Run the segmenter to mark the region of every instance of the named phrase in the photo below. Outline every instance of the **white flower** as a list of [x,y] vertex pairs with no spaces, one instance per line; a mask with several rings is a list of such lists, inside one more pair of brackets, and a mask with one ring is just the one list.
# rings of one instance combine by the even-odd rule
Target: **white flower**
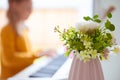
[[115,53],[120,53],[120,46],[116,45],[115,44],[113,51]]
[[91,48],[91,44],[93,43],[85,41],[83,43],[86,49],[87,48]]
[[93,22],[83,22],[81,23],[77,23],[76,26],[76,31],[80,31],[84,33],[89,32],[87,31],[92,31],[99,27],[100,25],[100,24]]

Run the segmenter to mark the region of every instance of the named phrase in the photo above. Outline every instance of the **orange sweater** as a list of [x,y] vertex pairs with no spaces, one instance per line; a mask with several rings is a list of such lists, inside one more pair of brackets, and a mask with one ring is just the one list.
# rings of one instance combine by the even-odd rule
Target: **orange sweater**
[[1,63],[2,62],[1,66],[2,64],[1,68],[2,66],[1,70],[2,68],[1,76],[2,78],[6,78],[10,77],[14,75],[23,69],[31,64],[32,64],[34,59],[37,58],[36,56],[32,55],[31,51],[30,53],[30,47],[29,49],[30,45],[29,46],[27,38],[24,34],[23,36],[17,35],[17,34],[13,28],[14,27],[12,27],[9,25],[6,26],[2,29],[1,34],[2,45],[3,49],[1,57],[2,58],[1,61],[2,59]]

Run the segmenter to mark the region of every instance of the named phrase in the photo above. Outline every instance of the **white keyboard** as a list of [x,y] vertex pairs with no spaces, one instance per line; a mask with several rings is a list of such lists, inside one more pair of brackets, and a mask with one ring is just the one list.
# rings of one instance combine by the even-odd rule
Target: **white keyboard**
[[66,61],[58,71],[54,74],[52,78],[54,79],[52,80],[68,80],[69,72],[71,67],[72,59],[70,58],[69,57]]
[[[56,67],[52,67],[50,68],[54,70],[54,72],[48,71],[48,73],[46,74],[51,73],[52,73],[52,75],[48,75],[46,76],[45,74],[44,76],[42,72],[45,72],[49,69],[46,69],[46,66],[50,66],[49,65],[52,61],[52,59],[51,58],[47,59],[49,58],[46,59],[46,58],[37,62],[38,63],[33,64],[25,69],[14,76],[8,79],[9,80],[67,80],[69,73],[70,68],[72,60],[73,59],[65,59],[65,57],[61,56],[61,58],[59,60],[57,59],[53,59],[53,61],[56,61],[58,60],[58,65],[59,64],[61,63],[63,65],[59,65],[56,69]],[[36,72],[39,72],[40,70],[40,76],[39,73],[37,74]],[[33,75],[34,74],[36,75]]]

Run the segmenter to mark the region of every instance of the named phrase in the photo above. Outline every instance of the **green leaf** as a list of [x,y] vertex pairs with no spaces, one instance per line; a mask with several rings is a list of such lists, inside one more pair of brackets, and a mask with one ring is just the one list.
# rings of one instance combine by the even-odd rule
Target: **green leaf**
[[99,57],[101,61],[102,59],[101,54]]
[[109,33],[106,34],[109,39],[112,39],[112,35]]
[[112,23],[109,28],[110,31],[114,31],[115,29],[115,27]]
[[64,55],[64,56],[68,57],[70,53],[72,50],[68,49]]
[[98,23],[102,22],[101,21],[100,19],[95,19],[94,21]]
[[92,19],[88,16],[87,17],[83,17],[84,19],[85,20],[87,21]]
[[100,43],[94,43],[94,47],[96,50],[100,50],[98,49],[102,46],[101,45]]
[[105,23],[105,27],[108,29],[111,24],[111,23],[108,19]]
[[112,18],[112,14],[110,13],[108,13],[107,16],[108,18]]
[[97,15],[94,15],[93,18],[96,19],[100,16]]
[[111,23],[108,19],[105,23],[106,30],[107,29],[111,30],[109,31],[114,31],[115,30],[115,26],[112,24]]

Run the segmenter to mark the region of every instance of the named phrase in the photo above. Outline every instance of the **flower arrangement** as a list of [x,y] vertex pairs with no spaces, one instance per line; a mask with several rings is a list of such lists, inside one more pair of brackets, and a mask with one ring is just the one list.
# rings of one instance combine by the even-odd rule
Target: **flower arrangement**
[[84,20],[87,22],[77,24],[77,26],[75,27],[71,27],[67,29],[64,29],[62,32],[59,27],[60,26],[55,27],[55,32],[58,32],[60,37],[63,42],[64,40],[65,46],[67,49],[66,54],[65,52],[65,56],[69,56],[71,52],[75,52],[73,53],[81,60],[85,61],[85,62],[90,60],[91,58],[95,58],[99,57],[101,59],[99,60],[104,60],[108,59],[108,55],[110,51],[114,52],[115,53],[119,53],[120,49],[119,50],[119,46],[115,46],[116,44],[115,45],[115,40],[113,34],[112,34],[115,29],[114,23],[113,25],[110,21],[111,17],[112,19],[112,15],[110,12],[107,16],[107,19],[104,21],[100,20],[98,15],[94,15],[92,18],[88,16],[84,17]]

